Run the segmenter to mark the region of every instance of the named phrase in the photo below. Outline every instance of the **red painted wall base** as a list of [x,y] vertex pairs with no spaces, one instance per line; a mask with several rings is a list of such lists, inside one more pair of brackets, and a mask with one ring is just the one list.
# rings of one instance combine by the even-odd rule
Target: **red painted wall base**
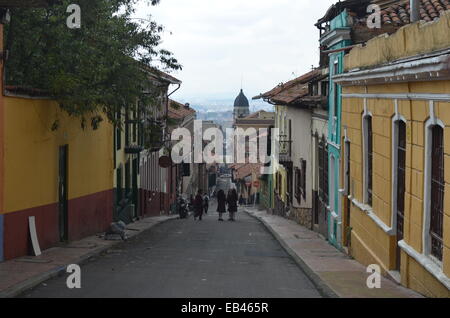
[[[4,215],[4,256],[5,260],[16,258],[30,254],[32,248],[29,236],[28,221],[28,216],[35,216],[36,222],[36,227],[39,243],[42,250],[48,249],[59,242],[59,222],[58,203],[43,206],[10,213]],[[70,241],[77,240],[106,230],[112,221],[113,209],[113,190],[108,190],[68,201],[68,232]]]

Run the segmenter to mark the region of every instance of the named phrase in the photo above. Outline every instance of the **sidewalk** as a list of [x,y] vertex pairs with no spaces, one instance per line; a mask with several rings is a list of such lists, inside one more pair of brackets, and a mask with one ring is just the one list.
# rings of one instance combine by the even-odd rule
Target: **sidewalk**
[[366,284],[367,279],[370,274],[366,272],[366,267],[339,251],[324,240],[316,233],[305,228],[290,220],[281,217],[268,214],[264,211],[259,211],[249,207],[245,207],[244,211],[262,222],[311,279],[318,289],[325,295],[329,297],[356,298],[422,298],[421,295],[409,289],[403,287],[382,276],[381,289],[369,289]]
[[[67,266],[71,264],[82,264],[94,256],[101,254],[122,241],[108,241],[95,235],[78,241],[72,242],[62,247],[54,247],[46,250],[38,257],[32,257],[28,256],[6,261],[0,264],[0,298],[10,297],[14,297],[19,295],[25,291],[38,285],[43,282],[66,272]],[[147,218],[137,221],[128,225],[126,233],[129,239],[157,225],[169,220],[176,219],[178,215]]]

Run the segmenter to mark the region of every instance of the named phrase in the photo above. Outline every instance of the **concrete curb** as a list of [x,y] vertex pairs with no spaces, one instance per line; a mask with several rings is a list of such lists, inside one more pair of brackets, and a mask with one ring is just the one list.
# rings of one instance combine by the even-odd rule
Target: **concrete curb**
[[294,250],[290,248],[277,232],[263,219],[259,217],[244,209],[247,214],[256,219],[262,223],[285,250],[294,260],[300,268],[308,277],[314,285],[318,290],[321,295],[326,298],[340,298],[340,296],[333,291],[331,287],[329,287],[319,275],[315,273],[313,269],[308,266],[295,252]]
[[[48,271],[25,280],[5,290],[0,292],[0,298],[14,298],[28,290],[29,290],[50,279],[57,277],[66,273],[66,269],[68,265],[73,264],[81,265],[86,264],[89,259],[95,256],[97,256],[111,248],[116,245],[124,242],[122,241],[116,241],[111,244],[112,245],[100,247],[80,257],[73,262],[69,264],[65,264],[64,266],[56,267]],[[168,218],[163,220],[157,221],[151,225],[147,228],[129,237],[129,239],[139,236],[141,234],[146,232],[151,229],[156,225],[160,225],[169,221],[178,219],[178,216],[169,216]]]

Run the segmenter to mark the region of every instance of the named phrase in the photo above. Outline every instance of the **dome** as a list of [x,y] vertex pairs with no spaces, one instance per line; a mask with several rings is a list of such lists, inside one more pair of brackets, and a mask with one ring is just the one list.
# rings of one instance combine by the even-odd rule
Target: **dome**
[[247,98],[244,94],[242,88],[240,92],[240,93],[235,100],[234,105],[234,107],[249,107],[249,102]]

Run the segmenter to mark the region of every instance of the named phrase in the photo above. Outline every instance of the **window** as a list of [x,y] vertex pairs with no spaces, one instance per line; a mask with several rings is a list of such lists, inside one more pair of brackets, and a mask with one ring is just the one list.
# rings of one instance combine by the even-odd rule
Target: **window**
[[[338,84],[334,83],[333,85],[334,93],[334,114],[332,114],[336,117],[338,116],[338,112],[339,96],[338,92],[339,88]],[[336,60],[334,64],[334,75],[340,74],[339,73],[339,67],[338,60]]]
[[297,167],[296,166],[295,171],[296,186],[295,189],[295,196],[299,204],[301,203],[301,188],[300,183],[302,176],[301,170]]
[[321,140],[318,144],[318,168],[319,180],[318,185],[319,197],[323,199],[324,195],[324,160],[323,156],[324,148],[323,140]]
[[430,226],[431,248],[431,254],[439,260],[442,261],[443,257],[443,209],[445,185],[444,180],[444,162],[443,139],[443,129],[439,126],[435,125],[432,129],[431,175],[431,195]]
[[289,133],[288,146],[289,156],[292,156],[292,121],[293,120],[289,119]]
[[344,144],[345,144],[345,164],[344,171],[345,169],[344,182],[344,187],[345,193],[347,196],[350,195],[350,160],[351,156],[350,149],[350,141],[346,140]]
[[120,124],[121,120],[121,115],[120,110],[117,114],[116,134],[116,149],[119,150],[121,149],[121,141],[122,137]]
[[130,164],[128,160],[127,163],[125,165],[125,192],[127,196],[131,191],[130,182],[130,173],[131,175]]
[[397,242],[403,239],[404,218],[405,204],[404,205],[405,197],[405,182],[406,146],[406,124],[402,121],[398,121],[397,124],[398,133],[397,146],[397,194],[396,198],[397,218]]
[[302,164],[301,169],[302,170],[300,186],[301,187],[301,191],[303,199],[306,200],[306,160],[301,159]]
[[322,81],[321,84],[321,95],[324,96],[328,96],[328,82],[324,81]]
[[338,84],[334,84],[334,116],[337,117],[338,115],[338,105],[339,101],[338,88],[339,90]]
[[306,199],[306,160],[301,159],[300,162],[301,162],[301,166],[300,168],[296,167],[295,170],[295,178],[296,182],[295,189],[295,197],[300,205],[301,201],[302,197],[305,201]]
[[365,203],[372,206],[373,192],[372,190],[373,186],[372,174],[373,170],[373,142],[372,121],[372,117],[369,115],[367,115],[364,120],[365,140],[365,151],[366,155],[365,162],[365,182],[366,192]]
[[336,160],[334,155],[331,155],[331,162],[330,166],[331,170],[330,183],[331,192],[329,195],[329,205],[332,211],[336,211],[336,192],[334,191],[336,182],[335,178],[336,174],[335,172],[336,166]]
[[130,143],[129,134],[129,117],[128,110],[126,110],[125,119],[125,147],[128,147]]
[[324,135],[319,143],[319,179],[319,197],[323,203],[328,203],[328,154],[326,142]]
[[133,142],[136,143],[137,141],[137,113],[136,109],[134,110],[133,111]]
[[122,165],[120,165],[120,166],[117,170],[116,175],[116,179],[117,195],[116,197],[117,201],[117,205],[122,199],[123,194],[122,185]]

